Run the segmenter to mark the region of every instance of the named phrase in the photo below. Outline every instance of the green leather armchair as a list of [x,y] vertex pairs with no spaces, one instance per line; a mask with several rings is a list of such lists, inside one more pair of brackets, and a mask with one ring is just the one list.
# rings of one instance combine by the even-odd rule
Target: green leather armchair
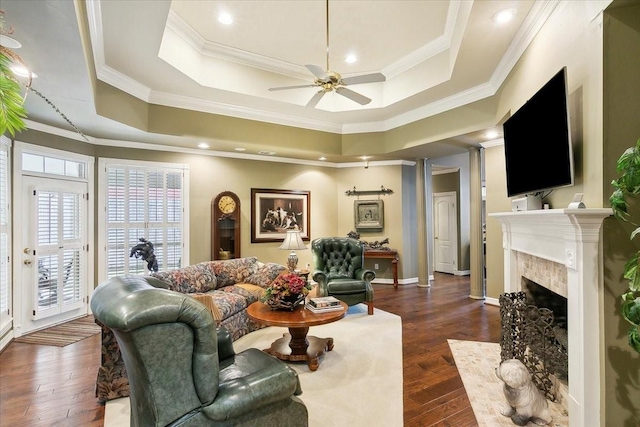
[[330,238],[320,238],[313,240],[311,245],[314,267],[312,278],[318,285],[318,296],[333,296],[351,306],[364,301],[368,306],[368,314],[372,316],[374,309],[373,303],[374,293],[370,282],[376,277],[373,271],[364,269],[364,248],[362,243],[358,240],[350,238],[332,237]]
[[217,329],[209,309],[187,295],[163,289],[162,282],[140,276],[121,276],[110,279],[97,287],[92,296],[91,308],[96,319],[114,332],[123,357],[130,385],[131,415],[131,426],[308,426],[308,414],[304,403],[295,396],[301,393],[297,374],[289,366],[257,349],[251,349],[235,354],[229,333],[223,328]]

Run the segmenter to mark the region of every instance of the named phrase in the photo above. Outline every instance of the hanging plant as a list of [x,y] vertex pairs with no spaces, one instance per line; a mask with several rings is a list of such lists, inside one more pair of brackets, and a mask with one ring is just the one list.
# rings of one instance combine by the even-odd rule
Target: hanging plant
[[[615,217],[620,220],[631,224],[635,227],[630,236],[631,241],[640,234],[640,226],[634,220],[628,209],[628,202],[640,194],[640,138],[635,146],[627,149],[617,161],[617,171],[620,177],[611,183],[615,189],[609,200]],[[632,325],[628,332],[629,345],[640,354],[640,249],[626,262],[624,269],[624,278],[628,280],[628,288],[622,296],[621,315]]]
[[[0,135],[8,131],[13,137],[17,131],[27,129],[24,120],[27,116],[27,112],[23,105],[28,89],[31,84],[31,77],[30,72],[24,95],[20,84],[10,67],[12,63],[19,63],[28,69],[22,59],[9,48],[0,45]],[[0,34],[7,35],[14,31],[10,28],[5,30],[4,21],[4,11],[0,9]]]

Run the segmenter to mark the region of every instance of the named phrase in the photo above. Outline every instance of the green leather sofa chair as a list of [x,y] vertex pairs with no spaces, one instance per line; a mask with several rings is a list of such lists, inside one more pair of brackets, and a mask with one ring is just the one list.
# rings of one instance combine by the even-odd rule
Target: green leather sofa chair
[[251,349],[235,354],[230,336],[224,328],[217,329],[209,309],[187,295],[163,289],[165,285],[157,279],[139,276],[120,276],[108,280],[97,287],[92,296],[91,308],[97,320],[113,331],[122,353],[130,385],[131,415],[131,426],[308,426],[308,414],[305,405],[295,395],[301,393],[297,374],[289,366],[257,349]]
[[351,306],[364,301],[368,306],[368,314],[372,316],[374,309],[374,293],[370,282],[376,277],[373,271],[364,269],[364,247],[360,241],[352,238],[331,237],[314,239],[311,246],[314,268],[312,279],[318,283],[318,296],[333,296]]

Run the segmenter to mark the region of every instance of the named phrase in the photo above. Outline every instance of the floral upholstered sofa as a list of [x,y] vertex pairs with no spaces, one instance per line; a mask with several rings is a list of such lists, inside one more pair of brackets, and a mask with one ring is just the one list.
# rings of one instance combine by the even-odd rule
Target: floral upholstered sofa
[[[154,286],[192,295],[210,309],[218,326],[224,326],[230,333],[234,340],[261,327],[248,318],[246,308],[252,303],[259,300],[265,288],[280,274],[286,270],[285,266],[274,263],[260,263],[256,257],[248,257],[228,260],[209,261],[170,271],[153,273],[145,278],[149,281],[156,281]],[[105,401],[129,395],[129,385],[123,360],[113,333],[102,325],[102,362],[98,372],[96,390],[98,400]]]

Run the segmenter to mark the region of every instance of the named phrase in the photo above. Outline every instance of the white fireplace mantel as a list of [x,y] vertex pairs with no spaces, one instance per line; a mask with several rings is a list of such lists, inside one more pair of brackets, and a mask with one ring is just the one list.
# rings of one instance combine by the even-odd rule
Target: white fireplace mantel
[[520,252],[565,265],[567,269],[567,297],[569,376],[568,406],[570,426],[583,427],[602,424],[603,369],[604,349],[601,321],[603,284],[601,226],[604,219],[612,214],[612,209],[555,209],[515,212],[495,213],[488,215],[501,221],[503,236],[504,260],[504,292],[519,292],[521,279],[518,275],[516,253]]

